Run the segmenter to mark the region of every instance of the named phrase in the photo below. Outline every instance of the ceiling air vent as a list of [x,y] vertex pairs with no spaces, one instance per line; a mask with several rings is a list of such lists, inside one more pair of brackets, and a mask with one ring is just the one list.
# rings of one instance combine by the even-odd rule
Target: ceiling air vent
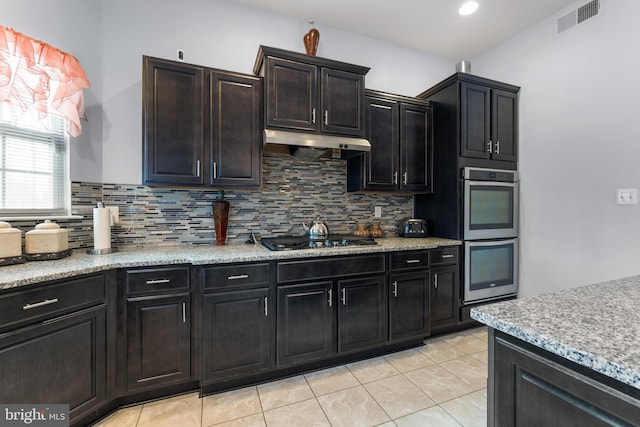
[[589,2],[569,11],[557,19],[556,36],[596,16],[600,13],[601,5],[602,0],[593,0]]

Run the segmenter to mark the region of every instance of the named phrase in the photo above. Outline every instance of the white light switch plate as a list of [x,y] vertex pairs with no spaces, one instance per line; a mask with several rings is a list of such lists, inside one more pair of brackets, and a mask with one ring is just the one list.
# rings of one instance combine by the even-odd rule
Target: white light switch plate
[[382,206],[375,206],[374,211],[374,217],[377,218],[381,218],[382,216]]
[[119,207],[117,206],[108,206],[107,208],[109,209],[111,218],[111,225],[116,224],[120,222],[119,217]]
[[616,189],[616,203],[620,205],[636,204],[638,203],[637,192],[637,188],[629,188],[625,189]]

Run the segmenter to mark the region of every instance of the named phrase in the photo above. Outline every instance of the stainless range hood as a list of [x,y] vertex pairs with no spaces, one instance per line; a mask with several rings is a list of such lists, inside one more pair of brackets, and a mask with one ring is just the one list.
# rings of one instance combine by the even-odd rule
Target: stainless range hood
[[332,157],[337,157],[329,153],[335,153],[338,149],[340,154],[338,157],[345,159],[367,152],[371,150],[371,146],[368,140],[361,138],[336,136],[296,132],[268,129],[264,129],[264,146],[274,145],[287,146],[291,155],[302,158],[311,159],[323,156]]

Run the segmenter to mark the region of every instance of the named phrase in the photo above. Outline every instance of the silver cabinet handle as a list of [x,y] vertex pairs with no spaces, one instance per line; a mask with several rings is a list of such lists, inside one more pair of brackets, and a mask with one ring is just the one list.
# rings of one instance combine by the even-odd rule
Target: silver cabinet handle
[[312,124],[315,124],[316,122],[316,110],[314,107],[312,110]]
[[487,150],[489,154],[490,152],[490,155],[493,151],[493,145],[491,139],[487,144]]
[[327,126],[328,124],[328,110],[325,110],[324,113],[324,125]]
[[183,323],[186,323],[186,303],[184,302],[182,303],[183,315]]
[[436,274],[438,273],[434,274],[434,288],[437,289],[438,287],[438,274]]
[[398,184],[398,171],[395,171],[394,174],[393,182],[394,184]]
[[48,299],[37,303],[27,304],[23,305],[23,310],[27,310],[31,309],[48,305],[57,303],[59,300],[56,298],[52,299]]
[[393,292],[394,297],[397,298],[398,296],[398,292],[397,285],[398,285],[397,281],[394,281],[392,284],[393,288],[392,292]]
[[153,280],[148,280],[147,279],[146,284],[150,285],[159,284],[163,284],[170,283],[170,279],[155,279]]
[[332,289],[329,289],[328,294],[328,303],[329,307],[332,307]]
[[440,257],[444,259],[452,258],[455,256],[452,254],[445,254]]
[[408,184],[408,180],[407,173],[406,170],[403,174],[403,184],[406,185]]
[[266,295],[264,298],[264,313],[265,317],[268,317],[268,298]]
[[249,275],[247,274],[241,274],[239,275],[234,275],[228,276],[228,280],[232,280],[245,279],[249,278]]
[[217,162],[213,162],[213,178],[216,179],[217,179]]
[[422,261],[418,259],[412,259],[410,260],[406,260],[407,265],[408,264],[412,264],[419,263]]
[[495,144],[495,152],[496,154],[500,154],[500,144],[498,140]]
[[346,288],[343,287],[341,291],[342,297],[341,295],[341,299],[343,306],[346,306]]
[[199,160],[197,160],[196,165],[196,176],[199,177],[201,176],[201,161]]

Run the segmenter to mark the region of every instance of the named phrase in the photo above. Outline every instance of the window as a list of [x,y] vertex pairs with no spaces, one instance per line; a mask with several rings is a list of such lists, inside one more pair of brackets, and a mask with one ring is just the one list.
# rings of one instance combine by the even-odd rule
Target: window
[[7,108],[2,109],[0,104],[0,215],[5,217],[18,216],[68,215],[69,190],[68,181],[68,139],[65,133],[64,120],[53,116],[43,121],[31,119],[26,115],[16,124],[12,121]]

